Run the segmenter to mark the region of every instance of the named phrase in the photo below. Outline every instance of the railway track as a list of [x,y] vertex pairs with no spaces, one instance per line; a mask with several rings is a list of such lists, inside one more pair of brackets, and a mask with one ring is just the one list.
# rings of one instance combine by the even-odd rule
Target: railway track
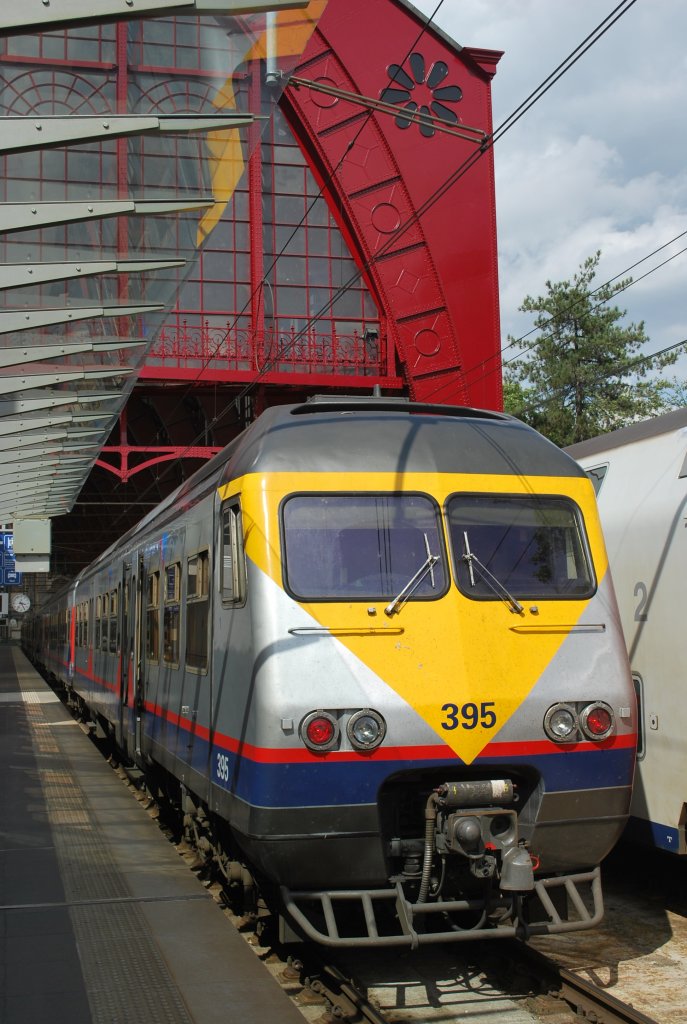
[[[197,853],[166,830],[169,838],[212,895],[303,1014],[308,1024],[485,1024],[494,1013],[502,1024],[663,1024],[570,971],[559,967],[542,953],[518,941],[476,942],[467,952],[452,945],[427,947],[415,952],[340,950],[336,954],[308,943],[298,947],[281,945],[276,938],[276,926],[267,908],[261,906],[246,915],[235,911],[222,879],[204,876]],[[114,762],[113,767],[149,813],[163,825],[157,805]],[[586,933],[591,945],[594,933]]]
[[[563,970],[518,943],[509,943],[494,956],[493,946],[485,951],[483,944],[469,957],[456,956],[454,947],[438,958],[436,951],[427,952],[413,970],[403,972],[403,981],[400,985],[382,974],[379,963],[362,968],[373,980],[363,984],[353,980],[341,966],[324,964],[313,978],[303,977],[304,988],[313,990],[326,998],[331,1022],[345,1021],[351,1024],[424,1024],[441,1023],[482,1024],[496,1014],[500,1024],[571,1024],[585,1020],[589,1024],[661,1024],[652,1018],[617,999],[602,989]],[[407,1003],[408,986],[426,990],[427,997],[418,999],[414,1006]],[[392,987],[396,991],[395,1003],[384,996]],[[454,985],[446,984],[447,965]],[[412,973],[416,973],[419,985],[412,986]],[[486,971],[481,953],[488,957]],[[499,964],[496,970],[491,966],[495,961]]]
[[[136,774],[129,774],[109,755],[110,764],[146,810],[157,821],[205,886],[279,983],[286,990],[310,1024],[465,1024],[483,1024],[496,1014],[500,1024],[664,1024],[624,1002],[598,986],[557,965],[544,954],[518,941],[478,942],[457,952],[454,945],[428,947],[414,952],[341,950],[330,961],[331,951],[307,944],[297,947],[280,945],[274,936],[274,922],[265,907],[243,915],[235,910],[227,894],[226,881],[207,874],[207,856],[202,857],[164,825],[164,816]],[[594,942],[593,933],[586,933],[590,944]]]

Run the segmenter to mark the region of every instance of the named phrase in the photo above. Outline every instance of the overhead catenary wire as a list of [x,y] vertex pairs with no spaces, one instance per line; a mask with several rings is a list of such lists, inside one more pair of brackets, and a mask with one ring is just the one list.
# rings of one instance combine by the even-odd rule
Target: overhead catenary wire
[[[648,277],[671,262],[679,256],[687,252],[687,246],[681,249],[637,278],[631,280],[619,287],[608,296],[608,298],[601,301],[590,307],[590,311],[593,312],[597,310],[617,296]],[[550,324],[554,323],[569,312],[573,312],[580,305],[580,301],[572,304],[556,316],[547,321],[542,327],[547,328]],[[612,278],[605,284],[589,293],[590,297],[596,294],[618,277],[623,276],[620,274]],[[530,335],[539,328],[535,327],[522,338],[514,341],[508,346],[509,348]],[[523,353],[519,352],[504,362],[508,365],[521,357]],[[529,351],[538,344],[541,338],[535,340],[523,351]],[[545,339],[554,337],[553,333],[548,334],[544,333],[543,338]],[[650,258],[651,255],[655,255],[658,250],[653,250],[655,251],[644,259]],[[643,260],[634,263],[633,267],[639,265]],[[624,270],[623,274],[629,272]],[[686,231],[681,234],[687,234]]]
[[[349,140],[338,162],[326,175],[321,186],[298,223],[264,272],[261,280],[248,297],[210,354],[203,362],[196,375],[196,382],[220,349],[223,342],[261,289],[269,285],[269,276],[281,257],[285,255],[291,242],[306,221],[315,204],[324,197],[325,192],[375,111],[369,109],[366,113],[353,138]],[[203,430],[188,444],[177,458],[167,464],[161,475],[163,476],[184,457],[184,453],[197,446],[203,435],[224,420],[232,410],[237,410],[241,402],[275,364],[275,359],[270,359],[259,369],[256,378],[244,386],[225,409],[204,426]],[[286,354],[318,319],[359,279],[361,273],[357,272],[338,289],[332,302],[308,319],[305,327],[294,336],[280,355]],[[439,0],[432,12],[423,23],[420,31],[409,47],[405,56],[389,79],[392,84],[430,26],[446,0]],[[193,386],[193,382],[186,386],[176,408],[178,409]],[[148,487],[143,493],[144,498],[149,491]],[[173,408],[171,415],[177,410]]]
[[[363,264],[348,280],[341,285],[324,306],[307,320],[305,326],[295,334],[279,353],[282,358],[333,305],[359,280],[361,271],[366,271],[378,260],[434,205],[523,117],[632,6],[638,0],[622,0],[549,75],[492,133],[485,138],[477,150],[468,157],[450,174],[390,236],[377,253]],[[257,372],[253,380],[245,385],[228,405],[206,425],[205,430],[211,429],[227,417],[260,382],[274,366],[277,356],[266,362]],[[348,144],[340,160],[327,177],[329,183],[365,125],[365,119],[356,136]],[[441,0],[423,27],[418,40],[426,30],[442,4]],[[298,225],[266,273],[269,273],[279,257],[283,254],[299,225]],[[176,461],[167,463],[163,475],[183,456],[183,451]],[[195,446],[202,434],[186,446],[186,451]],[[324,194],[322,188],[313,203]],[[403,64],[416,45],[416,40]],[[257,288],[263,287],[264,277]],[[310,207],[301,222],[307,217]],[[365,117],[372,116],[371,110]]]
[[[591,311],[596,310],[615,297],[648,277],[665,266],[679,256],[687,252],[686,246],[640,276],[633,279],[617,289],[606,299],[591,307]],[[624,277],[631,270],[686,235],[687,231],[679,234],[627,268],[614,276],[589,293],[591,297],[620,277]],[[579,303],[572,303],[558,314],[550,319],[540,327],[534,327],[519,339],[515,339],[501,351],[501,354],[533,333],[554,323],[568,312],[573,311]],[[517,352],[508,359],[492,367],[471,381],[472,385],[482,382],[495,373],[501,373],[502,365],[508,366],[515,362],[523,356],[524,352]],[[531,351],[539,342],[554,337],[554,332],[549,334],[545,333],[539,338],[534,340],[525,351]],[[654,357],[663,353],[658,351]],[[465,373],[470,373],[468,368]],[[432,395],[430,390],[428,397]]]
[[[590,384],[601,383],[609,378],[609,374],[613,374],[614,366],[618,369],[630,370],[665,354],[683,349],[687,346],[687,337],[680,341],[664,347],[653,353],[643,355],[623,363],[616,363],[604,368],[603,374],[591,379]],[[530,412],[535,412],[543,406],[564,396],[566,392],[566,388],[556,388],[549,395],[526,405],[513,414],[519,417]]]
[[[618,273],[609,278],[590,292],[591,297],[610,285],[616,280],[625,276],[637,267],[686,235],[687,230],[681,232]],[[502,357],[504,353],[527,338],[538,330],[547,326],[576,308],[577,303],[573,302],[558,313],[550,317],[546,323],[532,328],[523,334],[511,340],[507,345],[503,346],[498,355]],[[682,249],[667,260],[640,277],[631,281],[628,287],[642,280],[655,270],[664,266],[676,256],[683,254],[687,250]],[[627,289],[619,289],[608,298],[611,298]],[[493,355],[490,359],[497,358]]]

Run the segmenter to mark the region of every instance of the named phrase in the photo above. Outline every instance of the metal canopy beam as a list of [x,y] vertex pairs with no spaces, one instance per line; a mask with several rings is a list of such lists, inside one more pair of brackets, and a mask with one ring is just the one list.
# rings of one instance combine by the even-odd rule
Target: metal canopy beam
[[52,391],[44,390],[28,390],[22,393],[21,397],[4,398],[0,397],[0,416],[15,415],[72,405],[85,405],[118,400],[119,396],[113,393],[85,393],[61,391]]
[[171,269],[185,266],[186,260],[114,260],[78,261],[70,262],[0,264],[0,290],[42,284],[61,280],[113,273],[140,273],[163,269]]
[[36,364],[19,370],[13,367],[6,370],[0,380],[0,394],[10,394],[20,392],[27,388],[49,387],[57,383],[108,377],[117,377],[130,374],[133,369],[129,367],[107,368],[100,366],[66,367],[55,364]]
[[274,11],[305,8],[309,0],[98,0],[95,14],[93,0],[24,0],[23,3],[3,12],[1,35],[15,34],[28,29],[52,30],[61,26],[87,23],[171,15],[206,15],[233,16]]
[[9,232],[34,229],[52,225],[106,218],[123,214],[140,215],[160,215],[176,213],[200,211],[216,204],[214,198],[199,200],[191,199],[174,201],[158,200],[122,200],[19,203],[0,203],[0,232]]
[[[0,449],[0,455],[11,457],[17,460],[33,457],[36,445],[42,445],[49,446],[50,451],[60,450],[60,446],[68,440],[67,429],[53,429],[42,434],[34,434],[23,436],[12,439],[12,449]],[[22,450],[24,449],[31,454],[26,455]],[[0,461],[7,461],[3,457]]]
[[[85,471],[83,467],[74,470],[69,472],[63,472],[60,468],[56,468],[58,464],[52,465],[47,464],[43,466],[32,467],[31,473],[27,471],[15,479],[17,487],[22,487],[30,485],[35,478],[39,476],[43,478],[59,476],[60,480],[60,486],[66,487],[70,486],[84,475]],[[5,487],[13,488],[16,484],[11,481]]]
[[[52,459],[42,459],[31,464],[34,471],[43,471],[47,469],[54,469],[59,466],[59,459],[56,457]],[[15,467],[6,464],[0,466],[0,486],[2,486],[4,481],[17,479],[17,472]]]
[[[3,498],[21,494],[31,495],[39,489],[41,494],[45,488],[37,486],[30,479],[22,482],[14,484],[10,484],[5,487],[5,491]],[[61,483],[57,480],[53,480],[49,487],[53,495],[67,495],[74,486],[74,480],[68,480],[64,483]]]
[[[0,437],[18,433],[28,433],[32,431],[45,429],[63,425],[79,425],[89,422],[89,418],[77,413],[61,412],[48,415],[32,414],[21,418],[5,417],[0,419]],[[103,414],[99,416],[93,415],[90,419],[105,421],[114,419],[113,414]]]
[[8,418],[0,419],[0,437],[7,435],[18,433],[29,432],[35,430],[51,428],[57,426],[69,424],[73,422],[71,414],[67,413],[63,413],[50,416],[28,416],[20,419]]
[[73,504],[74,500],[69,495],[54,492],[51,480],[49,478],[38,482],[40,486],[34,492],[26,491],[4,494],[0,508],[7,518],[8,505],[16,513],[22,506],[30,509],[33,505],[33,514],[36,518],[47,519],[47,515],[42,512],[47,501]]
[[106,138],[131,137],[146,133],[183,133],[195,131],[214,131],[251,125],[260,115],[229,112],[221,115],[196,115],[192,114],[160,115],[82,115],[26,117],[20,116],[0,116],[0,153],[13,153],[99,140]]
[[20,474],[19,476],[0,472],[0,485],[6,493],[13,493],[15,489],[19,489],[23,487],[25,483],[34,482],[43,482],[54,477],[57,472],[56,464],[47,464],[43,466],[36,465],[31,467],[31,473]]
[[[13,440],[12,447],[7,449],[0,448],[0,466],[11,465],[32,460],[32,459],[51,456],[61,457],[62,449],[61,442],[36,444],[33,443],[33,438],[29,439],[25,440],[32,442],[25,449],[17,448]],[[66,438],[66,430],[62,436]]]
[[18,439],[18,443],[25,447],[17,447],[17,439],[13,439],[13,449],[6,449],[0,448],[0,465],[13,462],[24,462],[38,457],[55,455],[60,458],[61,462],[68,465],[72,462],[90,462],[98,455],[99,447],[93,447],[93,453],[78,454],[66,449],[65,444],[67,437],[67,431],[59,432],[55,431],[48,434],[45,440],[37,442],[34,437],[28,437],[24,439]]
[[42,495],[48,491],[55,495],[65,495],[72,489],[73,484],[69,482],[63,485],[54,483],[46,489],[45,483],[34,483],[27,482],[14,485],[6,485],[2,497],[4,502],[14,497],[34,495]]
[[87,340],[70,344],[41,345],[6,348],[0,347],[0,369],[24,366],[28,363],[38,363],[85,353],[101,353],[147,346],[149,342],[139,339],[130,339],[124,338],[117,342],[109,342],[103,345],[94,343]]
[[67,514],[71,508],[68,502],[56,503],[50,503],[40,502],[40,512],[36,513],[36,501],[24,500],[0,505],[0,512],[5,520],[14,519],[41,519],[52,518]]
[[44,309],[13,309],[0,311],[0,334],[15,332],[87,319],[121,316],[133,316],[138,314],[163,311],[165,307],[161,304],[146,304],[133,306],[110,306],[64,307]]

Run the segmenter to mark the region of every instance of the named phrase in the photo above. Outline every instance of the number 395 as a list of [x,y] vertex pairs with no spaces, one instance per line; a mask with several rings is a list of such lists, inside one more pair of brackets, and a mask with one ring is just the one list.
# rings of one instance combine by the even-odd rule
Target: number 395
[[491,729],[496,725],[497,719],[493,709],[495,702],[489,701],[478,704],[471,702],[466,703],[461,706],[451,703],[442,705],[442,711],[446,713],[446,720],[441,723],[444,730],[452,730],[461,727],[468,730],[475,729],[479,724],[482,728]]

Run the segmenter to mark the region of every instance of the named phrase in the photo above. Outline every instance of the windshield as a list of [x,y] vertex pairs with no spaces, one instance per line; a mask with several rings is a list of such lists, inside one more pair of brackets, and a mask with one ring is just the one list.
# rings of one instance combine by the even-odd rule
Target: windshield
[[306,600],[347,598],[363,600],[396,598],[428,560],[428,553],[439,558],[413,588],[410,600],[438,598],[446,591],[444,552],[440,537],[438,506],[427,495],[413,495],[331,494],[301,495],[288,498],[283,505],[283,532],[285,556],[285,581],[289,590],[298,597]]
[[448,501],[447,512],[455,575],[461,591],[472,598],[498,600],[499,596],[485,573],[477,572],[469,555],[473,555],[510,595],[521,598],[579,598],[591,596],[596,586],[586,551],[581,515],[572,501],[556,497],[460,494],[454,496]]

